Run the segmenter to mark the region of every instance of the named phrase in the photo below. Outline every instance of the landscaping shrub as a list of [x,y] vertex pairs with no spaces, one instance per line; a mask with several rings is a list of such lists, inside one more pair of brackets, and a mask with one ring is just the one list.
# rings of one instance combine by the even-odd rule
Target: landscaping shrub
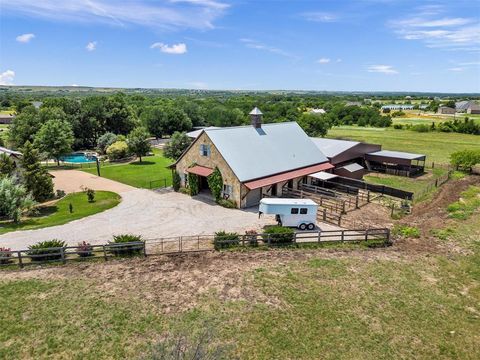
[[256,230],[247,230],[245,233],[245,239],[248,241],[249,245],[254,247],[258,246],[258,234]]
[[87,196],[88,200],[89,203],[93,203],[95,200],[95,191],[93,189],[87,188],[84,190]]
[[215,233],[214,242],[214,246],[215,250],[218,250],[227,248],[238,245],[240,240],[239,234],[234,232],[229,233],[224,231],[220,231]]
[[190,173],[188,173],[188,184],[190,191],[190,195],[193,196],[197,195],[199,192],[199,182],[198,175]]
[[[56,239],[51,240],[43,241],[33,245],[30,245],[28,250],[27,255],[32,256],[31,260],[32,262],[37,261],[44,261],[57,260],[61,258],[60,250],[58,249],[66,246],[66,242]],[[57,249],[51,249],[55,247]]]
[[113,241],[109,241],[108,245],[113,245],[125,243],[140,242],[143,244],[133,244],[122,246],[109,246],[107,250],[115,256],[128,256],[137,255],[143,252],[145,245],[145,243],[142,237],[138,235],[128,234],[123,234],[119,235],[113,236]]
[[208,184],[214,198],[214,200],[218,202],[221,198],[223,187],[223,179],[218,167],[215,167],[214,172],[213,170],[212,174],[207,177]]
[[110,160],[119,160],[127,157],[128,155],[128,146],[126,141],[116,141],[111,145],[107,148],[106,152],[109,159]]
[[66,196],[66,192],[63,190],[60,189],[56,190],[55,198],[56,197],[57,199],[64,198],[62,197]]
[[292,228],[280,226],[271,226],[266,228],[264,232],[263,241],[267,244],[270,238],[270,244],[284,244],[291,243],[294,238],[294,231]]
[[396,129],[403,129],[404,125],[403,127],[403,124],[393,124],[393,128]]
[[178,192],[181,186],[181,180],[180,176],[177,171],[174,171],[172,177],[172,186],[174,190],[174,191]]
[[79,242],[77,246],[79,248],[77,249],[79,257],[88,257],[93,256],[93,248],[90,243],[83,241],[81,242]]
[[12,254],[10,253],[11,249],[12,248],[0,247],[0,264],[7,264],[11,262],[11,258]]
[[183,194],[190,195],[190,191],[189,189],[184,187],[180,187],[178,191]]
[[216,202],[220,205],[226,208],[235,208],[237,207],[235,202],[231,200],[225,199],[220,199]]
[[480,150],[474,149],[464,149],[466,150],[456,151],[450,155],[451,163],[454,166],[458,169],[466,170],[467,171],[471,171],[472,167],[476,165],[476,164],[480,164]]
[[417,125],[413,125],[410,129],[413,131],[424,133],[425,132],[429,132],[431,129],[429,125],[423,124],[415,124]]
[[395,235],[410,238],[419,238],[420,236],[420,232],[418,228],[404,225],[400,225],[396,224],[392,230],[392,234]]

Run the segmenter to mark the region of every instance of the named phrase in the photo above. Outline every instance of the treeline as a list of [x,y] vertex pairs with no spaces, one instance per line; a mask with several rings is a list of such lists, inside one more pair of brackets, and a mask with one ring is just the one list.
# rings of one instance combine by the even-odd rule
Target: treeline
[[459,119],[445,121],[436,123],[433,121],[431,125],[423,124],[418,124],[414,125],[410,124],[395,124],[392,126],[396,129],[403,129],[421,132],[439,131],[440,132],[449,132],[462,133],[467,134],[480,135],[480,123],[476,122],[472,119],[465,117],[464,120],[457,120]]
[[[145,127],[150,134],[158,138],[171,135],[177,131],[188,131],[197,126],[216,126],[220,127],[244,125],[250,122],[248,114],[253,107],[258,106],[264,114],[264,123],[291,121],[298,121],[311,136],[323,136],[331,126],[342,125],[376,126],[385,127],[391,124],[390,116],[382,116],[374,107],[346,106],[343,98],[287,95],[264,95],[260,96],[242,95],[226,98],[204,97],[149,97],[141,95],[127,95],[122,92],[109,96],[91,96],[83,98],[63,97],[46,97],[39,108],[34,107],[29,100],[21,99],[14,104],[17,115],[9,132],[10,141],[13,147],[20,148],[27,140],[33,142],[36,134],[47,122],[53,120],[62,127],[63,131],[73,138],[72,150],[95,148],[101,136],[106,133],[111,133],[125,136],[138,127]],[[324,108],[327,114],[311,116],[307,111],[313,108]]]

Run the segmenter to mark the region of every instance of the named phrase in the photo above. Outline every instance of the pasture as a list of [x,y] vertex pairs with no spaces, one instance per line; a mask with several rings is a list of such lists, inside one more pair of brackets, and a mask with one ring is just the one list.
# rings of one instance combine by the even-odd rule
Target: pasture
[[[142,157],[142,162],[136,161],[123,164],[109,164],[107,163],[101,167],[101,176],[106,178],[139,188],[150,188],[151,181],[153,186],[164,186],[165,184],[164,179],[166,179],[166,184],[167,186],[171,185],[172,177],[171,170],[166,167],[174,162],[173,161],[164,157],[162,152],[157,149],[153,149],[154,155],[150,156]],[[81,170],[96,175],[97,173],[96,167],[86,168]]]
[[423,133],[407,130],[399,130],[391,128],[373,128],[350,126],[342,126],[329,129],[327,137],[340,139],[361,141],[370,143],[381,144],[384,149],[426,154],[427,156],[427,164],[432,162],[445,164],[449,163],[450,154],[456,151],[466,149],[480,149],[480,136],[466,134],[433,132]]

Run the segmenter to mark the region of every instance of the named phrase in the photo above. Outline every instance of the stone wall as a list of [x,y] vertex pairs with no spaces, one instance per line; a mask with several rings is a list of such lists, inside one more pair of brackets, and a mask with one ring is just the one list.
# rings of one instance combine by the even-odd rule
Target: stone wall
[[[213,169],[218,167],[222,176],[224,184],[232,186],[232,193],[230,200],[236,202],[238,208],[241,204],[240,189],[241,185],[238,179],[205,132],[203,132],[194,142],[188,151],[179,161],[176,166],[176,169],[182,179],[181,186],[185,186],[185,178],[186,170],[194,164],[206,167]],[[200,154],[200,148],[202,144],[210,145],[210,156],[207,157]]]

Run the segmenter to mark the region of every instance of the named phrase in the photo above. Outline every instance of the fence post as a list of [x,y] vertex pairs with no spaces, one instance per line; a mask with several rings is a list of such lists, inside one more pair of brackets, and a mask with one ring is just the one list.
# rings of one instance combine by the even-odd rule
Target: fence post
[[365,231],[365,241],[368,241],[368,233],[369,229],[367,228]]
[[322,230],[318,231],[318,241],[320,244],[321,240],[321,231]]
[[198,234],[197,239],[197,250],[200,250],[200,237]]
[[343,244],[344,240],[344,230],[342,230],[341,233],[341,241]]
[[22,268],[24,267],[22,259],[21,251],[18,251],[17,254],[19,267]]
[[106,250],[105,245],[102,245],[104,256],[105,261],[109,260],[108,259]]
[[271,246],[271,234],[268,234],[267,240],[268,246]]
[[370,190],[367,190],[367,203],[370,203]]
[[61,256],[61,260],[63,264],[66,264],[65,252],[65,248],[63,246],[60,251]]
[[146,248],[147,244],[145,240],[143,243],[144,249],[144,257],[147,257],[147,252]]
[[359,207],[359,195],[357,195],[355,199],[356,199],[355,208],[358,209]]
[[297,234],[295,231],[294,233],[293,236],[294,234],[293,239],[293,241],[296,245],[297,240],[296,237],[297,239]]

